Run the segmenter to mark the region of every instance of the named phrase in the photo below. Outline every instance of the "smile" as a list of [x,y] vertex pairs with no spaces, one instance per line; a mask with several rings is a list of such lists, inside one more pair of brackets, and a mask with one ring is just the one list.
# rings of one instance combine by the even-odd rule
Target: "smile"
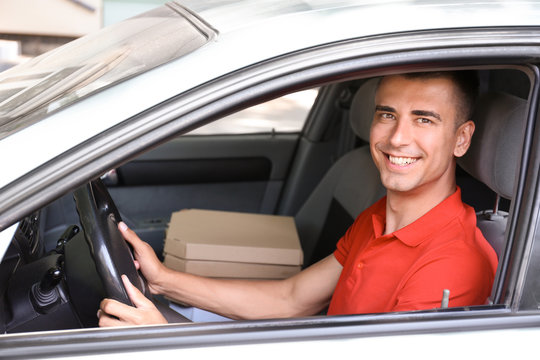
[[419,158],[403,157],[398,157],[390,155],[388,155],[388,158],[391,164],[397,165],[400,166],[404,166],[409,165],[416,162],[418,159]]

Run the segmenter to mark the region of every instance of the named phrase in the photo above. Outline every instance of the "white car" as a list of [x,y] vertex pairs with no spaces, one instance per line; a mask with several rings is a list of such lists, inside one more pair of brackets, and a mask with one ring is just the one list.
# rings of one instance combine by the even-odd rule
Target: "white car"
[[[540,332],[540,128],[538,124],[540,37],[540,1],[329,1],[307,0],[211,1],[179,0],[79,39],[49,53],[0,73],[0,340],[0,358],[114,358],[138,355],[176,358],[188,356],[325,358],[335,356],[429,358],[534,356]],[[125,272],[139,282],[128,248],[113,226],[120,217],[162,256],[164,234],[172,212],[186,207],[294,216],[303,249],[305,267],[328,254],[357,214],[384,194],[366,147],[372,109],[369,105],[377,78],[388,74],[451,69],[477,69],[482,85],[475,119],[477,128],[470,153],[458,164],[457,178],[465,201],[477,209],[479,226],[498,253],[499,263],[490,301],[486,305],[410,312],[246,321],[219,319],[187,321],[169,308],[166,299],[155,299],[172,321],[168,325],[97,329],[96,311],[103,296],[126,296],[118,275]],[[250,120],[245,132],[192,132],[218,119],[263,104],[269,105]],[[318,94],[299,125],[290,126],[297,108],[268,102],[302,91]]]

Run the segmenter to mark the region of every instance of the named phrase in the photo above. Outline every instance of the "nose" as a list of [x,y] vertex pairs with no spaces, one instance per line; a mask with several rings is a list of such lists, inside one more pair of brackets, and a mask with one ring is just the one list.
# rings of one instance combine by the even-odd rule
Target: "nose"
[[390,135],[389,140],[390,144],[395,147],[400,147],[405,146],[410,144],[412,140],[412,125],[407,119],[401,118],[395,122]]

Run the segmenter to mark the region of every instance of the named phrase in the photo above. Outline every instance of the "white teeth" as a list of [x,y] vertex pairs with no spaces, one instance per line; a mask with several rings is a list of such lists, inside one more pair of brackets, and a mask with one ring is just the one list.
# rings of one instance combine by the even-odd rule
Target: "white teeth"
[[417,161],[417,159],[416,158],[402,157],[397,157],[389,155],[389,159],[391,163],[396,165],[403,166],[411,164]]

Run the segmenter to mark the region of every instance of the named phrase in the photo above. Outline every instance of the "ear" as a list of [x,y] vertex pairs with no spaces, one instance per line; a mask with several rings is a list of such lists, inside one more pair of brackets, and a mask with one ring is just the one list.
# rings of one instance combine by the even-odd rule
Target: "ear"
[[459,126],[456,132],[456,143],[454,149],[454,156],[458,157],[462,157],[467,151],[470,146],[472,137],[475,129],[475,125],[474,122],[470,120]]

